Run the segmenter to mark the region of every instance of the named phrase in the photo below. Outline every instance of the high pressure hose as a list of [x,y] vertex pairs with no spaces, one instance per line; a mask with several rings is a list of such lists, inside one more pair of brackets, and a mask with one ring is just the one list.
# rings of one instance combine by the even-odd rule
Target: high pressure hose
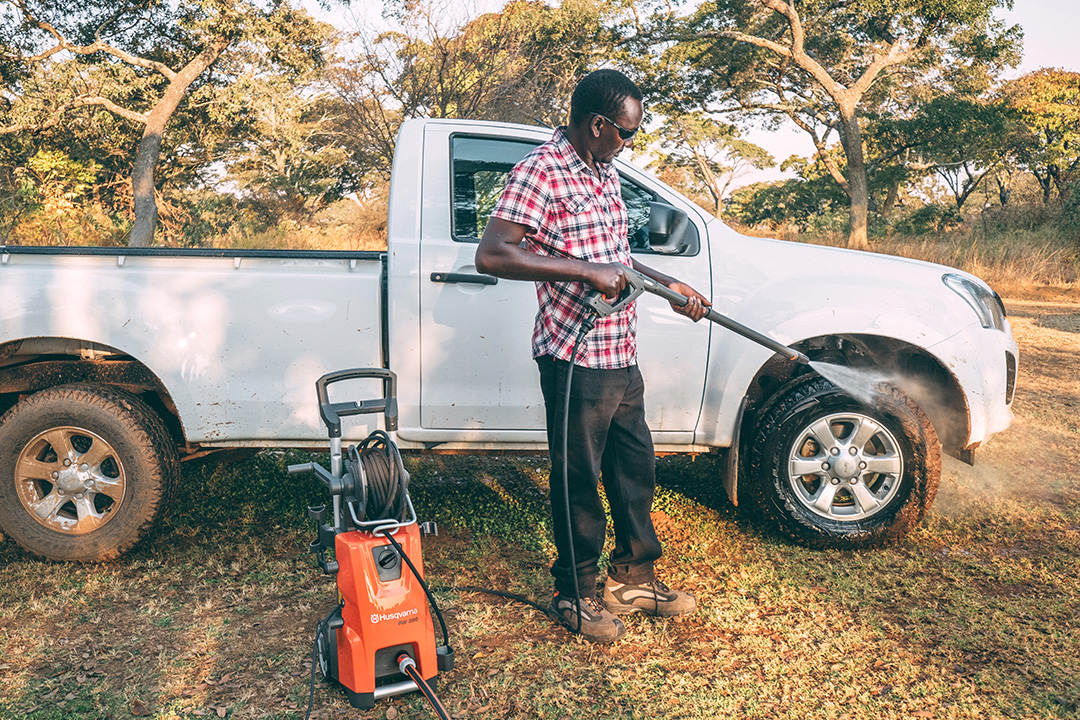
[[438,699],[433,690],[423,678],[417,668],[414,660],[406,653],[401,653],[397,658],[399,671],[412,679],[425,697],[429,701],[440,720],[451,720],[448,712]]
[[367,520],[391,520],[403,522],[408,512],[406,502],[409,474],[404,467],[399,450],[383,430],[375,430],[359,446],[351,445],[347,448],[347,465],[354,478],[365,477],[367,489],[367,504],[363,511]]
[[[594,327],[595,319],[593,313],[587,312],[583,320],[572,351],[568,368],[564,393],[561,446],[562,458],[562,473],[564,496],[564,512],[571,569],[574,581],[577,626],[574,632],[580,634],[582,623],[582,601],[577,571],[570,512],[568,469],[568,445],[570,402],[570,395],[574,365],[581,344],[586,336]],[[555,612],[561,617],[561,613],[556,602]]]
[[318,661],[319,642],[324,637],[328,630],[330,622],[336,613],[341,610],[341,605],[338,605],[322,620],[317,625],[316,632],[312,650],[309,691],[307,706],[305,714],[305,720],[309,720],[312,709],[315,684],[315,668]]
[[448,632],[447,627],[442,614],[438,607],[433,594],[427,585],[422,576],[397,540],[392,535],[392,530],[378,530],[394,547],[404,560],[414,575],[427,597],[433,609],[440,624],[444,639],[444,644],[449,648]]

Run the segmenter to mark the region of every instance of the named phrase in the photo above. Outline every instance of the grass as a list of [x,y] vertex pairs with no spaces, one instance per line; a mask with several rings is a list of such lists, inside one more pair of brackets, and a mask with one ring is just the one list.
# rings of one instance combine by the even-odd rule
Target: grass
[[[457,667],[439,678],[439,694],[455,718],[822,718],[852,720],[887,718],[1067,718],[1080,716],[1080,392],[1074,366],[1080,344],[1080,303],[1066,291],[1045,290],[1007,301],[1023,359],[1014,426],[981,449],[977,467],[947,462],[941,492],[929,516],[910,536],[884,550],[822,553],[792,546],[727,502],[717,482],[720,466],[713,457],[660,459],[655,521],[667,551],[659,569],[669,583],[694,591],[702,605],[696,616],[664,620],[630,616],[626,638],[611,646],[595,646],[573,637],[528,606],[476,593],[449,591],[439,593],[457,654]],[[256,456],[185,468],[178,505],[159,532],[121,560],[103,565],[66,566],[30,559],[8,541],[0,545],[0,717],[38,720],[126,718],[301,718],[307,701],[310,647],[315,624],[335,602],[332,581],[322,576],[305,550],[310,533],[303,509],[324,499],[315,480],[286,476],[284,465],[308,459],[300,454],[267,451]],[[546,604],[550,591],[546,458],[410,456],[412,497],[421,518],[438,521],[442,534],[424,540],[425,570],[434,585],[479,585],[518,592]],[[318,682],[313,718],[433,718],[418,694],[400,696],[364,713],[349,707],[340,689]]]
[[[916,236],[888,234],[870,238],[870,251],[931,262],[961,269],[981,277],[997,289],[1025,290],[1041,286],[1075,287],[1080,285],[1080,231],[1062,229],[1057,223],[1037,216],[1025,223],[1026,216],[1035,215],[1035,210],[1019,210],[995,222],[982,223],[977,216],[969,219],[967,223],[943,232],[930,232]],[[814,244],[847,247],[847,232],[800,233],[795,227],[760,230],[735,225],[739,232],[751,235],[760,235]]]

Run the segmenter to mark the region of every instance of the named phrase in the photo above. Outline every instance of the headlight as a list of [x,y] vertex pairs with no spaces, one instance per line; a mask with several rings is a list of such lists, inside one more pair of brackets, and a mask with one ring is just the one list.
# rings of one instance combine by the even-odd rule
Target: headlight
[[943,283],[959,295],[975,312],[983,328],[994,328],[1004,332],[1005,322],[1005,309],[1000,297],[988,287],[965,276],[949,273],[942,276]]

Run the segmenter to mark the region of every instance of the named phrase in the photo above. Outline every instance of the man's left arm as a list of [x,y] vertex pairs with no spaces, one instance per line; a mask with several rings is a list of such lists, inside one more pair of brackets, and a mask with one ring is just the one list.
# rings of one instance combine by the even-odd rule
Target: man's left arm
[[672,309],[677,313],[689,317],[696,323],[705,316],[712,303],[690,286],[632,259],[632,265],[633,269],[666,286],[671,290],[687,297],[690,301],[684,306],[680,307],[671,302]]

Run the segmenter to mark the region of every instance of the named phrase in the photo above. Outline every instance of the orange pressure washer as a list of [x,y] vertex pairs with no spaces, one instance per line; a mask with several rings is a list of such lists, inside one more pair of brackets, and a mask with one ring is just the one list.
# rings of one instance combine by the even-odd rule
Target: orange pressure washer
[[[370,709],[381,698],[418,690],[426,696],[440,718],[449,718],[434,693],[437,672],[452,670],[453,657],[444,620],[422,575],[421,534],[437,532],[433,523],[418,524],[408,491],[408,476],[397,448],[386,432],[377,429],[358,445],[351,445],[342,454],[341,417],[383,412],[387,432],[397,429],[396,376],[391,370],[366,368],[339,371],[322,376],[315,382],[320,415],[329,432],[331,470],[313,462],[288,467],[290,473],[313,472],[329,489],[333,507],[309,507],[309,515],[316,521],[318,534],[308,547],[325,573],[336,576],[340,601],[317,626],[313,651],[312,682],[307,711],[310,715],[316,664],[326,680],[341,684],[353,708]],[[341,381],[375,379],[383,381],[383,398],[358,402],[330,403],[327,386]],[[445,644],[437,648],[429,602],[440,622]]]

